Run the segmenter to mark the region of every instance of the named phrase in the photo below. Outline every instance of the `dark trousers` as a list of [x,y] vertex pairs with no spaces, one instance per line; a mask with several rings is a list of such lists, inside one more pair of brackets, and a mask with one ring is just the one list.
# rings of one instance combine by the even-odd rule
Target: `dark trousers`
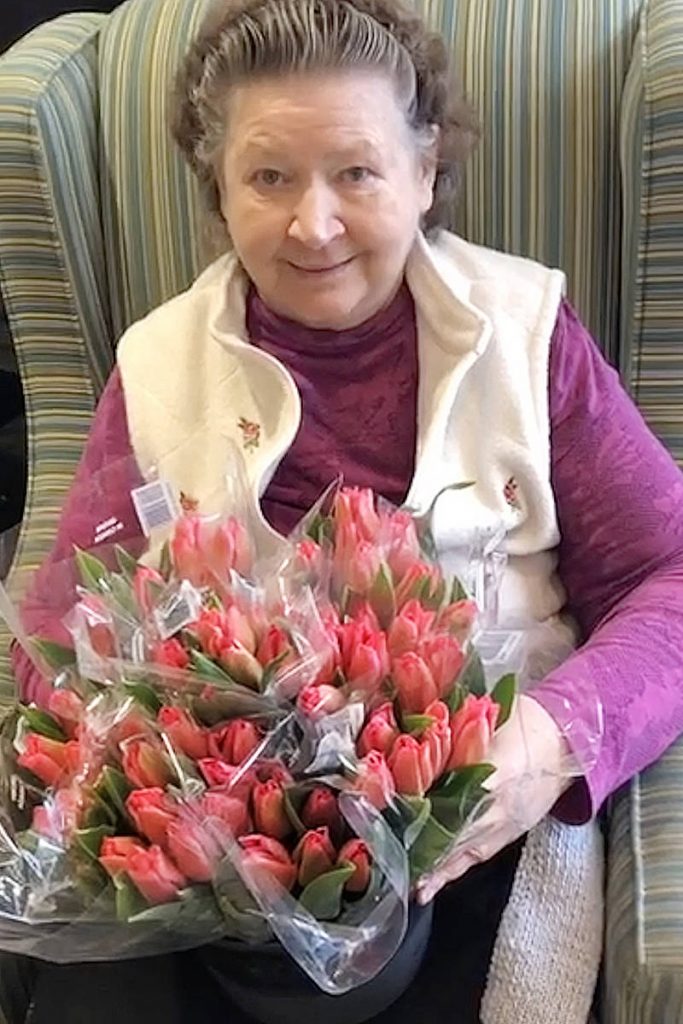
[[[199,951],[141,960],[61,966],[5,954],[0,957],[0,1004],[10,1024],[136,1024],[253,1024],[253,1020],[228,1004],[202,964]],[[478,1024],[480,1004],[499,921],[507,902],[521,848],[518,842],[490,862],[473,868],[463,879],[444,890],[437,899],[432,937],[426,959],[413,985],[391,1008],[374,1018],[372,1024],[414,1024],[428,1020],[433,1024]]]

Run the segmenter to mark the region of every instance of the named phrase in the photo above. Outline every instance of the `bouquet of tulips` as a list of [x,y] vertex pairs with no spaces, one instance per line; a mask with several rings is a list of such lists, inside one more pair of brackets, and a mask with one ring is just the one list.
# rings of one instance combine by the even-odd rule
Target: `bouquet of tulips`
[[58,961],[140,955],[200,945],[226,936],[250,943],[276,937],[322,990],[344,992],[376,975],[399,948],[407,927],[411,882],[432,869],[456,841],[459,831],[487,803],[488,748],[510,713],[516,690],[514,673],[493,680],[477,651],[478,609],[457,579],[446,577],[437,563],[426,519],[387,506],[369,491],[334,487],[270,559],[259,561],[257,533],[247,515],[229,512],[208,516],[178,508],[162,535],[73,554],[73,606],[65,622],[70,644],[23,636],[22,642],[54,681],[46,706],[19,706],[2,731],[3,778],[8,779],[0,822],[0,945]]

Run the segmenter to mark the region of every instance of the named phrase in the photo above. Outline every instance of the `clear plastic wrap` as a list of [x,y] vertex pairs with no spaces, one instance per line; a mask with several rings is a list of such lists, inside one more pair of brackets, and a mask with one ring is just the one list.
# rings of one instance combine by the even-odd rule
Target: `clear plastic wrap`
[[[112,515],[96,533],[100,542],[44,569],[38,583],[59,595],[63,628],[47,638],[34,636],[1,590],[0,611],[34,662],[53,681],[44,707],[19,706],[3,727],[0,826],[0,947],[62,962],[135,957],[197,946],[225,938],[256,945],[276,939],[323,992],[341,995],[371,980],[390,962],[405,937],[414,884],[467,851],[474,826],[482,833],[521,822],[530,809],[523,780],[546,777],[559,793],[569,780],[589,770],[600,750],[601,706],[589,684],[578,696],[547,691],[535,701],[540,664],[552,668],[570,649],[558,631],[505,630],[498,626],[496,596],[506,566],[496,531],[474,531],[459,561],[462,579],[441,570],[427,516],[393,508],[370,493],[333,485],[280,550],[259,550],[259,523],[241,469],[233,467],[224,511],[205,517],[152,476],[132,484],[139,528]],[[563,744],[539,751],[535,735],[538,719],[553,702]],[[132,479],[132,466],[117,467],[115,477]]]

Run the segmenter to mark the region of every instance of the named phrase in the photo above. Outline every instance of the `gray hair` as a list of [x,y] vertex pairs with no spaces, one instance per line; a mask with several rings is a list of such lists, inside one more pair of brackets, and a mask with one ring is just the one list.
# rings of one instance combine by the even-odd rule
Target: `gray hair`
[[395,84],[409,126],[418,145],[431,145],[439,128],[439,153],[434,204],[426,218],[426,229],[452,225],[459,168],[476,134],[476,120],[451,81],[445,44],[439,36],[427,31],[422,21],[399,0],[220,0],[209,14],[179,73],[173,134],[198,178],[207,210],[222,221],[216,165],[225,144],[227,101],[230,88],[247,80],[295,73],[354,68],[383,70]]

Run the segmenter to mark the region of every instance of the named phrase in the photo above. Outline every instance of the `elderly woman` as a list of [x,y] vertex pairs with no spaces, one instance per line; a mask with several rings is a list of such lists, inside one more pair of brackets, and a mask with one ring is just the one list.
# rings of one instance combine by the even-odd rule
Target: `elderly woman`
[[[88,483],[100,467],[133,453],[142,471],[153,466],[204,511],[220,507],[228,446],[242,447],[267,536],[288,531],[335,476],[422,510],[453,480],[474,480],[469,491],[444,493],[435,505],[435,539],[445,564],[471,530],[504,524],[509,558],[500,598],[501,622],[545,623],[544,638],[568,643],[559,615],[571,611],[585,642],[523,697],[492,753],[501,778],[510,783],[446,869],[421,883],[421,900],[440,894],[431,951],[416,983],[380,1020],[520,1022],[581,1024],[588,1016],[600,953],[600,841],[594,819],[609,794],[656,758],[683,730],[683,487],[679,471],[645,425],[564,296],[562,273],[475,246],[448,232],[460,164],[475,134],[472,118],[451,83],[445,45],[397,0],[223,0],[192,46],[180,76],[175,132],[221,233],[224,252],[187,291],[134,325],[123,337],[60,528],[51,562],[68,555],[72,543],[91,546],[97,524],[116,516],[131,537],[135,532],[125,491],[93,495]],[[35,1019],[119,1021],[242,1020],[204,974],[202,952],[142,963],[33,969],[10,962],[36,1001]],[[53,629],[55,610],[38,591],[29,608],[35,629]],[[17,656],[29,697],[41,685]],[[15,986],[15,1020],[20,1019],[21,994]]]

